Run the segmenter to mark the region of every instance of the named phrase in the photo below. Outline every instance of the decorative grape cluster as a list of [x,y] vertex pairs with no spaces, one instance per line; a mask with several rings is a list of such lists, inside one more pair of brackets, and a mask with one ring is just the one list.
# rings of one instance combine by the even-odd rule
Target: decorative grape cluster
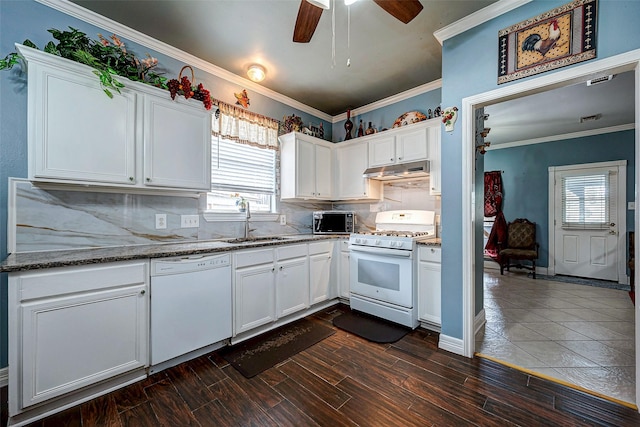
[[191,98],[203,102],[205,109],[210,110],[212,107],[212,102],[210,92],[200,83],[197,87],[193,87],[188,77],[182,76],[180,80],[172,79],[168,81],[167,85],[171,98],[174,99],[176,95],[182,95],[187,99]]

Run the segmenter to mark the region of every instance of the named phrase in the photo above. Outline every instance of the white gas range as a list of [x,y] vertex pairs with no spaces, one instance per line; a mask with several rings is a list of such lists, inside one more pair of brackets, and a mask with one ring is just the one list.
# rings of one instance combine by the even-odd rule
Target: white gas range
[[423,210],[381,211],[376,216],[376,231],[368,233],[356,233],[351,235],[349,240],[350,258],[350,303],[352,309],[363,312],[412,328],[418,327],[417,292],[417,257],[416,242],[435,238],[435,212]]

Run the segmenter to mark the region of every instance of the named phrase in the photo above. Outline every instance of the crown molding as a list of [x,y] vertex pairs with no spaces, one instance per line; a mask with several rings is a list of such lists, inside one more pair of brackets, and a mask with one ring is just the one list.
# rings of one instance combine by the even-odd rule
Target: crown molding
[[447,40],[481,24],[488,21],[519,7],[532,1],[533,0],[501,0],[460,19],[460,20],[434,32],[434,36],[441,45]]
[[489,151],[517,147],[525,145],[535,144],[558,141],[604,134],[630,130],[636,129],[634,123],[627,124],[591,130],[568,133],[533,139],[510,142],[487,147],[486,150]]
[[[437,79],[437,80],[430,82],[383,99],[351,110],[352,116],[356,116],[405,100],[410,98],[442,87],[442,79]],[[346,112],[332,117],[332,123],[335,123],[346,120]]]
[[102,28],[106,31],[113,32],[119,36],[193,66],[232,83],[236,84],[289,106],[317,117],[331,123],[333,117],[328,114],[246,79],[208,62],[149,36],[66,0],[36,0],[37,2],[88,23]]

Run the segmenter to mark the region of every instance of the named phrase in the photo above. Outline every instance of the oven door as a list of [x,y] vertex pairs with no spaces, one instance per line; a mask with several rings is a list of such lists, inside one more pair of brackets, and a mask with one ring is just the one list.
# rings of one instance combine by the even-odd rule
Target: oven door
[[413,261],[411,251],[355,246],[350,246],[350,293],[409,308],[413,308],[413,280],[412,267]]

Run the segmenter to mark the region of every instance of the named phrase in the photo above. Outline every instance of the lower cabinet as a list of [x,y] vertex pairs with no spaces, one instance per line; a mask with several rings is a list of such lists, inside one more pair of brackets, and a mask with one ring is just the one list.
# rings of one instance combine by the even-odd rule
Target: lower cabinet
[[130,371],[148,366],[148,345],[149,277],[148,260],[143,262],[123,262],[77,267],[66,267],[9,274],[9,361],[10,417],[24,409]]
[[441,324],[441,247],[419,246],[419,253],[418,282],[418,300],[419,320],[439,327]]
[[332,258],[334,247],[334,241],[324,241],[309,243],[309,267],[310,299],[309,304],[311,305],[334,298],[336,294],[334,283],[332,279]]
[[338,293],[340,298],[349,299],[350,297],[350,264],[349,239],[339,239],[339,257],[338,280],[338,286],[339,288]]
[[276,260],[276,295],[277,317],[283,317],[309,307],[309,291],[308,280],[309,274],[309,260],[307,254],[307,244],[301,245],[289,245],[278,247],[276,250],[277,255]]

